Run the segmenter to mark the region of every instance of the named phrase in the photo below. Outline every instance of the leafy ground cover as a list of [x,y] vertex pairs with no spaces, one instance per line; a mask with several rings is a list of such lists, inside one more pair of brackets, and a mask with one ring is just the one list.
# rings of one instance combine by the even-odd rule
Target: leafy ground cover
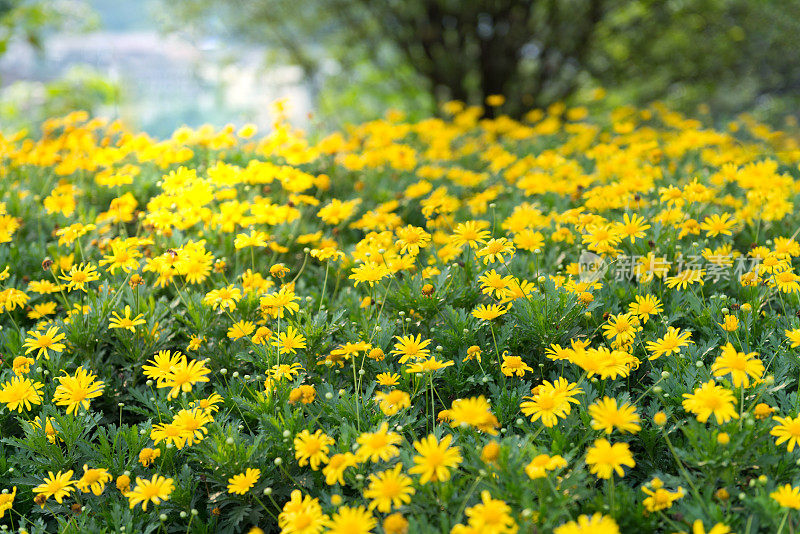
[[798,527],[800,280],[793,269],[800,252],[795,201],[800,189],[797,138],[742,117],[723,132],[655,105],[645,109],[622,108],[607,114],[560,106],[529,112],[524,121],[480,119],[483,110],[449,102],[440,117],[409,124],[397,113],[325,137],[308,135],[289,126],[278,104],[275,130],[260,136],[253,127],[182,129],[163,141],[79,113],[46,122],[41,135],[1,137],[0,278],[2,365],[0,380],[0,519],[3,530],[99,532],[471,533],[792,532]]

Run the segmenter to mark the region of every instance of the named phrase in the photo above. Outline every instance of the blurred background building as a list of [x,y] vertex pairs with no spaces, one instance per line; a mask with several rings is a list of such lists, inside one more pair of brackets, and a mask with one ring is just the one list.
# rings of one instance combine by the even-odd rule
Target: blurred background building
[[263,47],[242,41],[223,41],[213,35],[197,38],[185,33],[163,30],[157,19],[160,3],[134,0],[94,0],[84,4],[79,11],[65,2],[58,17],[77,19],[45,29],[40,42],[33,43],[19,35],[10,40],[6,51],[0,58],[0,117],[12,126],[34,117],[42,118],[67,113],[72,110],[90,108],[95,114],[120,118],[156,136],[166,136],[183,124],[195,126],[205,123],[252,122],[264,128],[270,125],[269,103],[281,97],[291,100],[290,112],[294,123],[304,124],[311,105],[300,67],[290,65],[271,65],[266,63]]

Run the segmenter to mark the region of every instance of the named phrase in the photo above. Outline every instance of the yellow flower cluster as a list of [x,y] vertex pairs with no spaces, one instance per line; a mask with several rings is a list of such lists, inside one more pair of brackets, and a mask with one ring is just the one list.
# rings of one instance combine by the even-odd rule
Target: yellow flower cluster
[[182,128],[163,141],[79,112],[44,123],[40,137],[0,134],[0,434],[0,521],[10,512],[21,529],[187,531],[279,531],[286,534],[448,532],[452,534],[678,532],[782,531],[796,523],[789,513],[800,508],[800,467],[792,455],[800,442],[798,372],[800,288],[797,201],[800,194],[800,135],[770,129],[744,114],[725,132],[655,104],[645,109],[553,106],[513,119],[502,114],[504,97],[492,94],[487,100],[496,118],[485,118],[483,108],[453,101],[443,106],[441,116],[408,123],[399,112],[328,135],[300,131],[287,122],[285,102],[276,103],[274,128],[260,137],[254,125]]

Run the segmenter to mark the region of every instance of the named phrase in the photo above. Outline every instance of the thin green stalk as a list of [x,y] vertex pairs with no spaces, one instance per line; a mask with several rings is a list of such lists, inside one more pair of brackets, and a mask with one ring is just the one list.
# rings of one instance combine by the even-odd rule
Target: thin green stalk
[[356,367],[355,358],[351,356],[351,365],[353,373],[354,395],[354,399],[356,410],[356,415],[357,429],[360,433],[360,417],[359,390],[358,386],[357,379]]
[[783,517],[781,522],[777,531],[777,534],[782,534],[783,529],[787,521],[789,515],[789,511],[787,510]]
[[435,417],[436,417],[435,412],[435,399],[434,395],[433,376],[433,372],[429,372],[429,382],[431,393],[431,425],[432,430],[436,428]]
[[273,520],[277,522],[277,518],[270,509],[265,506],[265,505],[258,497],[254,496],[254,498],[261,506],[270,516]]
[[707,506],[700,493],[692,481],[682,462],[678,456],[665,430],[662,427],[662,434],[672,455],[676,462],[681,474],[691,489],[696,499],[707,514],[711,515],[711,514]]
[[608,480],[609,494],[609,498],[610,514],[614,517],[615,505],[615,481],[613,472],[611,476]]
[[290,284],[294,284],[303,272],[306,266],[308,258],[308,252],[305,252],[304,257],[304,259],[300,269],[293,279],[291,280]]
[[[499,353],[498,347],[496,341],[495,335],[492,324],[490,322],[490,329],[498,361],[498,365],[500,365],[500,361],[501,357]],[[501,371],[500,375],[502,380],[504,390],[506,383],[505,376]]]
[[482,476],[478,476],[472,485],[467,492],[463,500],[455,517],[459,519],[462,515],[467,503],[474,492],[477,486],[483,477]]
[[14,326],[18,332],[22,330],[20,328],[19,326],[13,317],[12,313],[11,312],[7,310],[7,314]]
[[320,293],[320,297],[319,301],[318,312],[320,311],[323,303],[329,272],[329,264],[330,263],[326,262],[324,282],[323,283],[322,289]]

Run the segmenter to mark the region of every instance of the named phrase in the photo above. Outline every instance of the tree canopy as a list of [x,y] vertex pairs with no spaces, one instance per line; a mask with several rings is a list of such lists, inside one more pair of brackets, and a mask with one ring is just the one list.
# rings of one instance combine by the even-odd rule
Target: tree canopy
[[759,99],[795,94],[800,86],[800,65],[792,57],[800,42],[800,0],[309,0],[300,4],[287,0],[234,0],[227,2],[188,0],[164,3],[164,19],[173,28],[205,35],[218,34],[264,45],[274,59],[299,65],[315,94],[333,77],[339,89],[364,80],[364,64],[380,74],[390,92],[420,92],[433,96],[427,101],[454,99],[481,104],[487,95],[504,93],[508,98],[503,111],[513,115],[566,98],[582,87],[598,85],[624,91],[627,101],[653,100],[670,94],[679,104],[705,102],[726,112],[747,108]]

